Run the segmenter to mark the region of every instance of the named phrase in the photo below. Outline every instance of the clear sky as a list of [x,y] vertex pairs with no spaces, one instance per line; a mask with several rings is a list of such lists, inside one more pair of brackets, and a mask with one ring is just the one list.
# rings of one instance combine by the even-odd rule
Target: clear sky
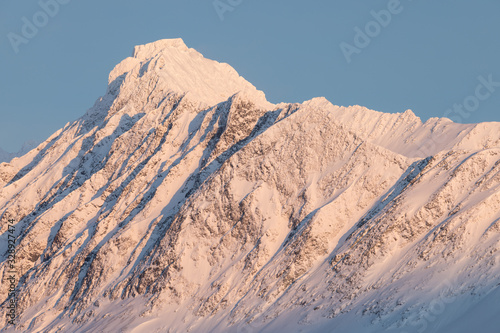
[[[410,108],[424,121],[431,117],[447,116],[456,121],[465,122],[500,121],[500,1],[496,0],[394,0],[340,1],[252,0],[104,0],[1,0],[0,5],[0,147],[12,152],[18,150],[25,140],[43,140],[67,123],[82,116],[105,91],[109,72],[117,63],[131,54],[133,46],[165,38],[182,37],[188,46],[196,49],[208,58],[229,63],[244,77],[265,93],[270,102],[300,102],[323,95],[335,105],[361,105],[384,112],[402,112]],[[59,8],[54,7],[54,1],[60,1]]]

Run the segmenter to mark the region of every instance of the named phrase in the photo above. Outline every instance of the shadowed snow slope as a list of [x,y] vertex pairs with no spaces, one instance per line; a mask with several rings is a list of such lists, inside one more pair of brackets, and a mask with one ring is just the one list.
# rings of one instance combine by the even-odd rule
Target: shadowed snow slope
[[[446,119],[432,119],[423,124],[410,110],[400,114],[386,114],[359,107],[336,107],[322,97],[299,104],[270,104],[263,95],[228,65],[209,60],[176,38],[139,46],[110,73],[108,90],[83,117],[69,124],[22,157],[0,164],[1,264],[2,282],[9,278],[8,245],[8,218],[16,221],[17,329],[27,332],[406,332],[470,331],[467,325],[455,325],[457,319],[481,320],[482,332],[497,332],[499,305],[495,303],[500,275],[500,123],[461,125]],[[6,319],[9,283],[1,283],[2,316]],[[13,326],[2,320],[3,331],[15,331]]]

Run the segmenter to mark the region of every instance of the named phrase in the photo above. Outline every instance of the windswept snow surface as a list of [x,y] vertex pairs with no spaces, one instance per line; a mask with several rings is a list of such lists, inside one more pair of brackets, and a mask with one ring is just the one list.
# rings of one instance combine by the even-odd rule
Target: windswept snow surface
[[110,73],[108,90],[82,118],[68,124],[26,155],[0,164],[1,264],[2,317],[6,318],[8,299],[8,218],[16,221],[17,326],[1,321],[1,331],[48,332],[460,332],[498,332],[500,268],[500,123],[456,124],[447,119],[431,119],[424,123],[410,111],[390,115],[357,106],[339,107],[320,97],[300,104],[270,104],[262,93],[238,75],[229,65],[206,59],[178,38],[139,46]]
[[38,146],[39,142],[33,141],[26,141],[22,146],[20,150],[14,153],[10,153],[5,151],[1,148],[0,149],[0,163],[5,162],[10,162],[13,158],[22,156]]

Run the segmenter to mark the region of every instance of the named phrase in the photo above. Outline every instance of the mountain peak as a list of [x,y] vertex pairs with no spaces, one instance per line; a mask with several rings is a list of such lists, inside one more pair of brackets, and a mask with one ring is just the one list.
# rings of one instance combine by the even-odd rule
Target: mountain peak
[[133,52],[133,57],[139,59],[147,59],[153,57],[163,50],[170,49],[175,49],[184,51],[188,51],[189,49],[181,38],[176,38],[172,39],[164,39],[142,45],[135,46]]
[[[150,80],[155,80],[154,86],[159,90],[178,93],[185,95],[193,102],[208,106],[212,106],[227,100],[232,96],[238,93],[251,99],[255,104],[264,108],[271,108],[275,106],[267,101],[263,92],[256,89],[253,85],[238,74],[236,70],[227,64],[208,59],[194,49],[188,48],[182,39],[165,39],[143,45],[135,46],[132,57],[126,58],[114,68],[109,77],[109,82],[112,87],[111,91],[116,91],[116,85],[121,85],[125,80],[130,89],[143,86],[147,89],[152,86]],[[121,86],[120,91],[128,90],[125,86]],[[119,76],[124,79],[114,82]]]

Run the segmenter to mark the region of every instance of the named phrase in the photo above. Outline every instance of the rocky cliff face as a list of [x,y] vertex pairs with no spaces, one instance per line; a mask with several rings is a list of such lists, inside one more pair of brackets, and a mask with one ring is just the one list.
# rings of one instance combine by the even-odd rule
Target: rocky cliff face
[[[8,277],[7,238],[8,220],[13,218],[17,235],[18,329],[31,332],[83,332],[87,331],[174,332],[299,331],[326,331],[359,325],[358,331],[389,330],[415,332],[449,324],[497,290],[500,273],[499,249],[500,245],[500,123],[461,125],[445,119],[432,119],[424,124],[410,111],[400,114],[385,114],[358,107],[336,107],[321,97],[301,104],[272,104],[228,65],[210,61],[178,40],[166,40],[140,46],[111,72],[108,90],[82,118],[69,124],[25,156],[0,165],[0,212],[2,216],[1,269],[3,281]],[[7,304],[8,284],[1,283],[0,300]],[[13,326],[1,321],[4,331],[14,330]],[[440,313],[434,313],[438,300]]]

